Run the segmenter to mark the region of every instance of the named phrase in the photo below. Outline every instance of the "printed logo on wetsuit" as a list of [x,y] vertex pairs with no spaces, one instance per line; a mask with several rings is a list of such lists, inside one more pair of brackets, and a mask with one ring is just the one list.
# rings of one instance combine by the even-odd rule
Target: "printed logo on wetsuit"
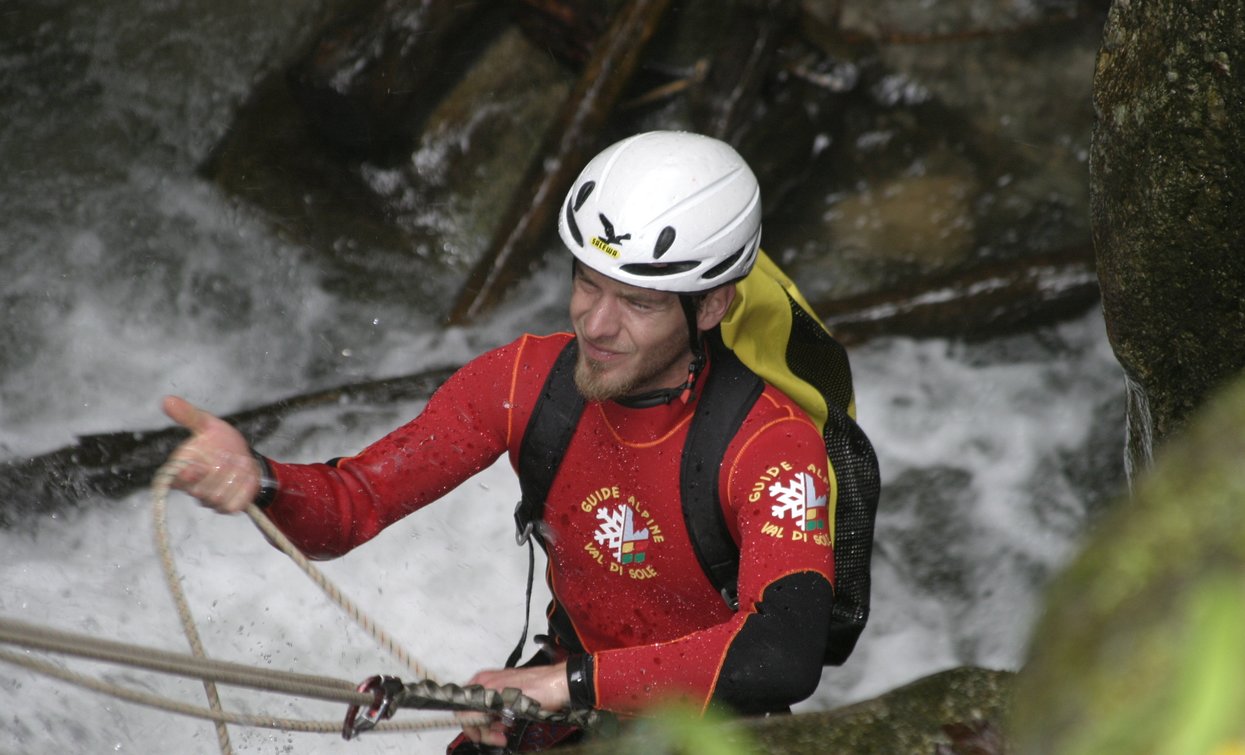
[[617,486],[600,488],[582,501],[580,507],[585,513],[594,513],[598,524],[590,540],[583,547],[590,558],[612,573],[638,580],[655,578],[658,572],[650,562],[651,546],[665,541],[662,532],[645,507],[637,503],[633,495],[623,501]]
[[811,532],[813,541],[822,545],[831,545],[831,538],[829,532],[827,494],[817,492],[826,488],[826,482],[820,469],[813,465],[802,471],[796,471],[790,463],[784,461],[767,469],[754,484],[749,499],[757,503],[764,495],[769,499],[771,520],[762,525],[761,532],[772,537],[797,541],[807,541]]

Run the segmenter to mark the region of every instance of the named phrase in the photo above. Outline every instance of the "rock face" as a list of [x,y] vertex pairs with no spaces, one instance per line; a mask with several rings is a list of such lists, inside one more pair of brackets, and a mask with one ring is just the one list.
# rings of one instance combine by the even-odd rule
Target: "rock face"
[[1079,558],[1050,586],[1045,616],[1033,633],[1034,641],[1029,660],[1016,681],[1014,720],[1009,732],[1013,753],[1084,755],[1103,753],[1229,753],[1245,747],[1245,645],[1241,641],[1245,618],[1245,467],[1245,379],[1239,379],[1204,407],[1179,435],[1166,444],[1149,474],[1139,484],[1133,499],[1115,506]]
[[1134,467],[1146,464],[1152,447],[1178,429],[1209,392],[1245,366],[1245,225],[1239,220],[1245,217],[1245,0],[1231,0],[1210,4],[1170,0],[1116,0],[1109,15],[1094,81],[1094,101],[1097,117],[1091,152],[1091,195],[1093,231],[1105,316],[1113,346],[1131,382],[1129,455]]

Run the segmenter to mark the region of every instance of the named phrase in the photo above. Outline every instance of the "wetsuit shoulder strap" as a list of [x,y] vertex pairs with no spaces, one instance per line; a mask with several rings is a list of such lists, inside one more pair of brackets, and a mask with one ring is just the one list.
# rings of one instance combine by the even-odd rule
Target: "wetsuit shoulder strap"
[[722,344],[717,329],[706,334],[711,353],[711,366],[684,445],[681,464],[680,489],[684,518],[694,551],[705,573],[732,609],[738,608],[737,585],[740,549],[731,535],[720,503],[719,470],[727,448],[765,387],[763,381]]
[[578,350],[576,341],[572,339],[560,352],[536,400],[520,446],[518,475],[520,484],[521,498],[515,510],[515,519],[520,545],[532,533],[543,515],[546,499],[565,452],[578,425],[585,402],[575,385],[573,376]]

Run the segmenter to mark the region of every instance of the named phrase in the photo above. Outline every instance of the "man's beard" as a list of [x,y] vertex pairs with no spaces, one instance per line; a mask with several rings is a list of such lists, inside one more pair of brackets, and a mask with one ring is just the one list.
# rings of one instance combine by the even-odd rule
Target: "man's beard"
[[669,352],[653,355],[652,367],[648,369],[638,369],[629,374],[612,375],[597,362],[586,357],[581,350],[576,361],[574,377],[577,388],[587,401],[602,401],[623,398],[636,393],[638,389],[669,371],[676,362],[689,358],[681,348],[673,347]]
[[577,389],[587,401],[604,401],[628,395],[636,384],[635,376],[624,376],[620,379],[614,378],[601,368],[600,363],[590,360],[581,353],[576,364],[574,376]]

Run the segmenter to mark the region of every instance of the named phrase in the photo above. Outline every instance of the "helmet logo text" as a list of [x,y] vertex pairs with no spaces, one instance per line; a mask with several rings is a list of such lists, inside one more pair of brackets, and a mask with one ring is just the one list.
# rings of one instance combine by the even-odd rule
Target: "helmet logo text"
[[599,237],[594,236],[591,240],[591,244],[598,249],[615,258],[619,257],[620,252]]

